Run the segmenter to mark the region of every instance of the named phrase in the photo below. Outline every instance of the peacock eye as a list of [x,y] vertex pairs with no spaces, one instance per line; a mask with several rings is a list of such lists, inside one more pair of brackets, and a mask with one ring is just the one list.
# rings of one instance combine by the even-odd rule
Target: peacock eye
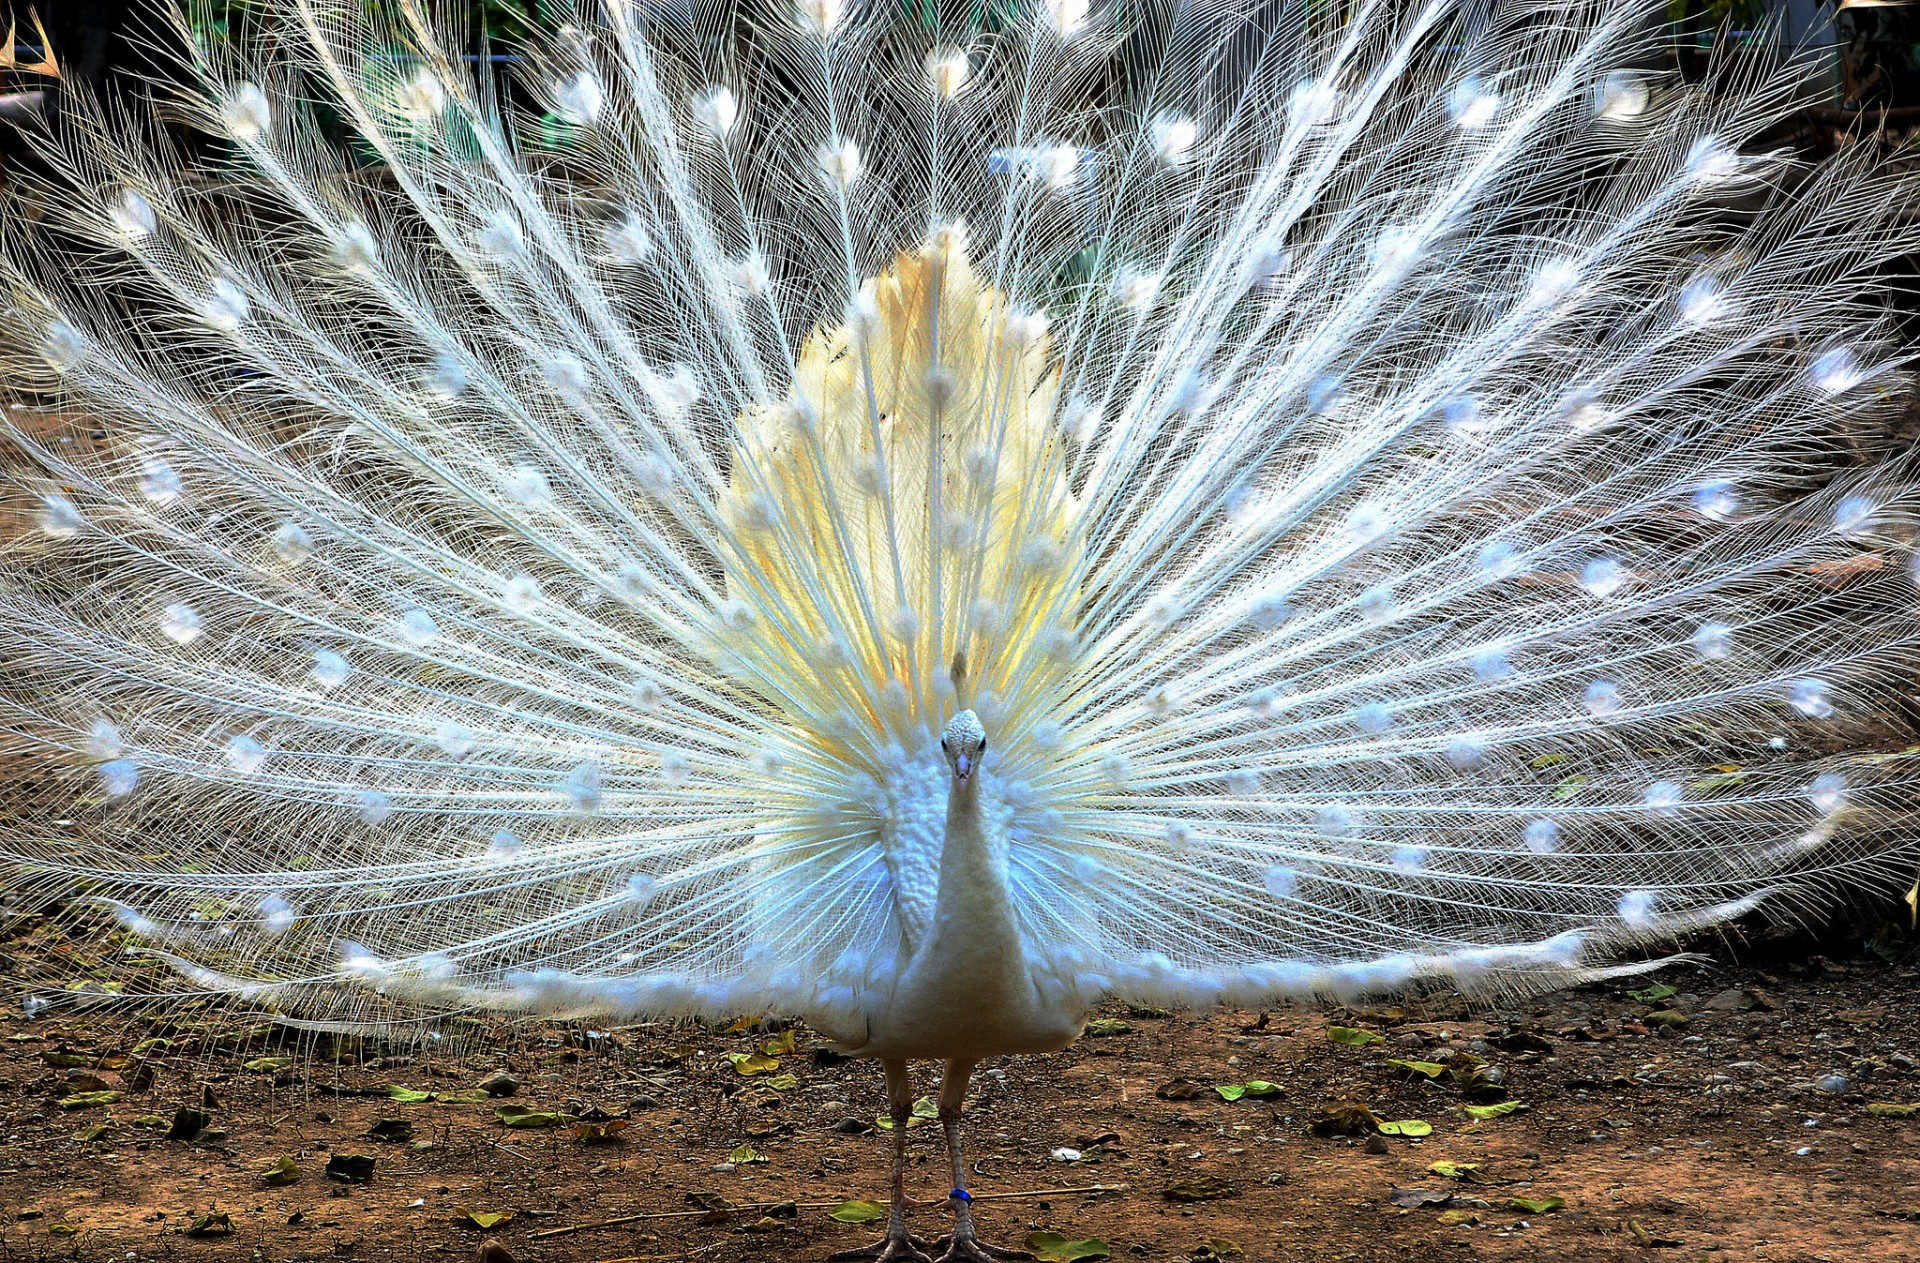
[[943,751],[950,751],[950,745],[948,739],[943,736],[940,743]]
[[983,736],[980,742],[979,747],[980,753],[983,755],[987,748],[987,739]]

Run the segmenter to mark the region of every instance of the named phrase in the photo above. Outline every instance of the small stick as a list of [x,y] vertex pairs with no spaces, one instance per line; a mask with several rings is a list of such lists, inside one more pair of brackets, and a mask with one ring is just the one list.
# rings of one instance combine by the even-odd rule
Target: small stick
[[[641,1213],[577,1225],[543,1230],[529,1234],[529,1240],[559,1237],[600,1228],[619,1226],[647,1220],[724,1215],[791,1205],[798,1209],[838,1207],[842,1200],[828,1201],[791,1202],[783,1201],[737,1204],[723,1211],[702,1209]],[[1004,1200],[1068,1194],[1116,1192],[1125,1191],[1129,1185],[1092,1185],[972,1194],[972,1201]],[[921,1209],[944,1204],[947,1198],[911,1203],[914,1208]],[[601,1263],[620,1263],[616,1259]]]
[[661,1263],[661,1261],[684,1258],[713,1250],[727,1243],[724,1239],[687,1250],[668,1254],[641,1256],[624,1256],[616,1259],[600,1260],[597,1263]]

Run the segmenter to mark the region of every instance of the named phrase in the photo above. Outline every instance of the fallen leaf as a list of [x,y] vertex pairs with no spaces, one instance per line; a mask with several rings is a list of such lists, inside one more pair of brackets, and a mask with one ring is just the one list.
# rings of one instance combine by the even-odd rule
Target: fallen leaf
[[1655,984],[1644,988],[1629,991],[1627,995],[1638,1002],[1650,1004],[1668,999],[1678,994],[1678,988],[1667,984]]
[[[919,1125],[923,1122],[938,1119],[938,1107],[930,1097],[923,1096],[915,1100],[912,1106],[908,1123],[909,1128]],[[889,1131],[893,1129],[893,1123],[890,1115],[880,1115],[875,1120],[875,1124],[878,1128]]]
[[1441,1211],[1437,1218],[1439,1223],[1446,1225],[1471,1225],[1480,1223],[1480,1216],[1477,1210],[1462,1208],[1453,1208]]
[[1331,1024],[1327,1029],[1329,1039],[1333,1042],[1348,1046],[1363,1047],[1384,1042],[1385,1037],[1379,1033],[1362,1029]]
[[477,1088],[444,1093],[433,1093],[433,1099],[436,1103],[451,1104],[479,1104],[486,1103],[494,1099],[493,1094],[484,1089]]
[[887,1207],[879,1202],[860,1200],[847,1200],[828,1212],[828,1217],[841,1223],[856,1224],[871,1222],[885,1216],[888,1212]]
[[367,1137],[378,1141],[392,1143],[412,1140],[413,1135],[413,1123],[408,1119],[380,1119],[371,1124],[363,1134]]
[[190,1141],[196,1138],[212,1121],[212,1115],[205,1109],[189,1106],[183,1106],[175,1111],[167,1132],[167,1139],[173,1140]]
[[1216,1237],[1208,1239],[1195,1248],[1190,1255],[1191,1263],[1216,1263],[1229,1257],[1244,1256],[1245,1252],[1237,1243],[1229,1239]]
[[781,1061],[776,1057],[756,1052],[748,1053],[730,1052],[725,1055],[738,1074],[749,1077],[777,1070]]
[[1515,1210],[1530,1214],[1546,1214],[1562,1208],[1565,1204],[1564,1199],[1558,1196],[1550,1196],[1542,1198],[1516,1196],[1511,1198],[1507,1204],[1508,1209]]
[[1682,1027],[1687,1025],[1690,1020],[1687,1015],[1677,1010],[1667,1009],[1650,1013],[1643,1019],[1648,1025],[1662,1027]]
[[402,1085],[395,1084],[389,1086],[388,1093],[389,1100],[399,1103],[425,1103],[434,1100],[434,1094],[428,1091],[409,1088]]
[[1103,1018],[1086,1023],[1083,1029],[1083,1035],[1097,1037],[1115,1036],[1131,1033],[1133,1029],[1131,1024],[1122,1019],[1112,1018]]
[[761,1052],[767,1056],[774,1057],[792,1054],[795,1050],[795,1029],[789,1028],[761,1045]]
[[1310,1122],[1309,1129],[1313,1134],[1328,1137],[1366,1135],[1377,1130],[1381,1120],[1367,1107],[1357,1102],[1337,1101],[1324,1106]]
[[1460,1163],[1443,1160],[1434,1162],[1429,1166],[1428,1172],[1448,1178],[1464,1180],[1470,1182],[1485,1182],[1486,1178],[1481,1172],[1481,1163]]
[[1191,1079],[1179,1078],[1160,1085],[1155,1091],[1156,1098],[1167,1100],[1187,1100],[1202,1097],[1209,1091],[1214,1089],[1203,1083]]
[[1201,1175],[1172,1183],[1166,1187],[1163,1194],[1166,1199],[1178,1202],[1201,1202],[1241,1196],[1239,1188],[1231,1182],[1220,1177]]
[[376,1167],[377,1159],[371,1155],[335,1151],[329,1158],[324,1171],[325,1177],[344,1183],[365,1183],[371,1179]]
[[511,1210],[493,1211],[479,1211],[462,1207],[455,1210],[455,1221],[484,1231],[490,1230],[510,1221],[515,1217],[516,1212]]
[[1419,1077],[1434,1079],[1447,1072],[1447,1066],[1441,1063],[1398,1059],[1391,1059],[1383,1063],[1387,1069],[1398,1072],[1408,1078]]
[[1492,1119],[1524,1109],[1524,1103],[1516,1099],[1496,1103],[1483,1105],[1466,1104],[1461,1107],[1472,1118],[1483,1121]]
[[1869,1103],[1866,1107],[1867,1112],[1873,1115],[1885,1117],[1904,1118],[1920,1115],[1920,1103]]
[[75,1052],[63,1047],[44,1051],[40,1054],[44,1063],[54,1068],[76,1068],[86,1066],[90,1059],[86,1054]]
[[1429,1190],[1409,1187],[1393,1189],[1390,1194],[1390,1203],[1396,1207],[1416,1209],[1445,1206],[1452,1200],[1453,1193],[1446,1190]]
[[1025,1243],[1028,1250],[1044,1263],[1078,1263],[1082,1260],[1093,1260],[1111,1258],[1111,1250],[1107,1243],[1096,1238],[1069,1240],[1055,1232],[1037,1231],[1029,1234]]
[[243,1063],[243,1068],[249,1071],[267,1073],[274,1072],[291,1067],[294,1063],[291,1057],[276,1056],[255,1059]]
[[730,1151],[727,1160],[737,1165],[764,1163],[768,1161],[767,1156],[754,1148],[751,1144],[744,1143]]
[[776,1091],[789,1091],[799,1086],[799,1079],[791,1073],[782,1073],[765,1080],[765,1086]]
[[1423,1120],[1411,1119],[1409,1120],[1383,1121],[1378,1124],[1378,1130],[1381,1134],[1411,1137],[1423,1137],[1431,1135],[1433,1130],[1431,1124]]
[[108,1090],[76,1093],[62,1098],[58,1101],[59,1108],[67,1110],[105,1106],[119,1103],[124,1099],[123,1094],[117,1091]]
[[573,1121],[570,1115],[558,1112],[533,1110],[521,1105],[503,1105],[495,1108],[496,1118],[506,1126],[513,1128],[542,1128],[559,1126]]
[[186,1236],[199,1238],[230,1236],[234,1229],[228,1212],[214,1211],[201,1214],[195,1217],[185,1231]]
[[627,1119],[614,1118],[602,1121],[583,1122],[573,1128],[573,1135],[582,1142],[590,1144],[601,1143],[611,1143],[621,1139],[620,1134],[631,1125]]
[[282,1155],[263,1172],[260,1177],[268,1186],[282,1186],[292,1184],[300,1178],[301,1171],[292,1156]]

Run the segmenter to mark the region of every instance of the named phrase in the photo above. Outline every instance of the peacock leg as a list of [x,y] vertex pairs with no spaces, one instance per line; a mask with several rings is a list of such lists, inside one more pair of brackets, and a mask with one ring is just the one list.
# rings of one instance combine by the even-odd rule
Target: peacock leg
[[936,1244],[944,1250],[933,1263],[997,1263],[1010,1260],[1032,1260],[1036,1257],[1026,1251],[993,1246],[978,1240],[971,1218],[971,1197],[965,1188],[965,1166],[962,1156],[960,1129],[964,1099],[975,1062],[953,1060],[948,1062],[938,1098],[938,1111],[945,1133],[951,1162],[952,1188],[950,1193],[955,1215],[953,1233]]
[[931,1263],[924,1240],[913,1236],[907,1231],[905,1181],[907,1130],[911,1119],[912,1099],[911,1083],[906,1060],[883,1060],[893,1132],[893,1155],[891,1185],[891,1205],[886,1236],[873,1246],[840,1251],[829,1256],[829,1263]]

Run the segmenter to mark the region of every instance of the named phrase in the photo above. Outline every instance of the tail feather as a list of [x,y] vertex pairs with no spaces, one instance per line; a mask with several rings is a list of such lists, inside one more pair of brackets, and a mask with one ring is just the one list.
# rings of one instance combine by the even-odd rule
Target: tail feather
[[[1681,86],[1650,70],[1644,12],[1604,3],[1364,2],[1345,17],[1148,4],[1131,27],[1070,2],[964,21],[821,1],[653,12],[580,0],[529,41],[510,85],[471,75],[426,9],[277,0],[238,41],[183,37],[189,86],[168,111],[217,142],[192,156],[82,107],[0,219],[0,433],[23,479],[0,506],[0,728],[59,768],[61,803],[0,842],[28,889],[101,899],[193,988],[331,1019],[463,1005],[715,1014],[768,1004],[852,1028],[926,929],[936,853],[914,771],[958,701],[944,664],[965,651],[1029,961],[1063,1003],[1105,994],[1185,999],[1390,990],[1427,979],[1508,991],[1641,965],[1613,963],[1761,905],[1786,912],[1911,867],[1910,768],[1853,727],[1914,654],[1916,467],[1884,437],[1910,382],[1886,272],[1919,243],[1902,209],[1915,184],[1860,149],[1812,167],[1763,143],[1805,84],[1790,61]],[[99,443],[36,416],[81,416]]]

